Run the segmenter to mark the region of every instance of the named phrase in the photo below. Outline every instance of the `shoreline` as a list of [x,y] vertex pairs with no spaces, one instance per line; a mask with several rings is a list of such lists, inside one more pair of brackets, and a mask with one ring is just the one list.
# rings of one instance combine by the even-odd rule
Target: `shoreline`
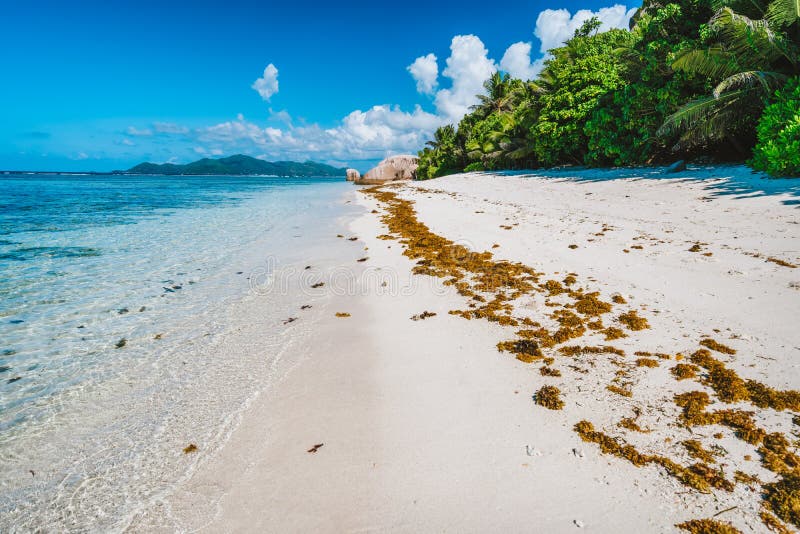
[[[4,475],[0,481],[0,525],[11,530],[46,528],[121,530],[141,507],[161,500],[227,441],[239,418],[258,393],[280,379],[304,354],[297,348],[311,333],[329,296],[321,290],[306,290],[304,281],[324,278],[338,265],[358,259],[356,247],[331,246],[328,232],[342,229],[346,220],[359,211],[339,197],[351,193],[345,185],[325,183],[314,188],[263,192],[238,205],[178,211],[167,219],[107,228],[125,247],[127,235],[137,230],[153,237],[146,250],[154,253],[136,258],[148,276],[137,276],[138,271],[113,271],[135,290],[112,292],[119,287],[106,282],[109,292],[101,295],[104,308],[69,317],[56,334],[85,336],[82,347],[96,340],[107,352],[98,352],[99,366],[81,365],[81,353],[72,356],[74,378],[60,390],[51,385],[48,396],[44,378],[30,372],[13,385],[46,391],[22,406],[18,425],[7,428],[3,435]],[[150,224],[161,224],[170,240],[176,233],[181,245],[159,255],[161,240],[148,230]],[[175,281],[183,289],[166,292],[161,282],[176,273],[184,274]],[[206,225],[196,224],[194,235],[186,236],[180,229],[203,215]],[[120,335],[105,320],[135,322]],[[287,273],[286,280],[266,285],[270,272]],[[227,244],[207,239],[209,225],[214,234],[228,236]],[[311,269],[305,270],[308,255],[316,258]],[[121,347],[113,347],[121,335],[127,342]],[[190,455],[182,452],[192,444],[196,448]],[[147,291],[152,278],[157,292]],[[123,314],[117,312],[123,305],[132,312]],[[21,363],[9,362],[11,367],[25,369]],[[51,374],[58,370],[53,361],[49,364]]]
[[[627,353],[627,364],[577,355],[568,360],[549,350],[562,377],[544,377],[538,367],[497,351],[497,343],[513,339],[515,329],[481,319],[466,320],[447,312],[464,307],[465,298],[436,278],[410,274],[413,265],[397,241],[384,239],[386,206],[359,192],[352,193],[369,212],[351,223],[351,230],[367,247],[365,267],[373,273],[390,273],[391,292],[380,295],[380,278],[362,278],[360,292],[332,297],[331,310],[349,313],[349,318],[326,317],[306,348],[309,357],[248,411],[227,445],[163,506],[179,513],[148,512],[135,521],[132,529],[168,524],[188,530],[441,530],[478,531],[499,527],[516,532],[535,526],[555,532],[573,529],[673,531],[678,522],[716,517],[746,532],[761,530],[761,502],[745,482],[728,491],[700,492],[682,485],[666,470],[650,466],[637,467],[586,442],[572,427],[582,420],[647,452],[687,466],[694,461],[680,445],[686,431],[672,425],[681,412],[671,399],[675,394],[698,389],[715,393],[696,381],[675,381],[669,370],[699,349],[698,341],[711,337],[737,349],[738,356],[715,354],[740,375],[779,389],[800,389],[800,373],[794,359],[800,343],[789,321],[772,319],[798,316],[798,271],[766,259],[775,258],[792,265],[800,255],[800,239],[791,195],[713,194],[725,187],[710,168],[706,181],[677,176],[661,180],[559,180],[490,175],[459,175],[399,186],[397,195],[414,201],[415,215],[435,233],[476,251],[491,250],[498,260],[521,261],[546,277],[574,272],[605,299],[619,293],[651,326],[610,343]],[[730,430],[716,425],[690,431],[707,447],[717,445],[726,479],[737,469],[767,482],[775,478]],[[792,436],[791,411],[759,410],[758,425]],[[537,390],[546,383],[559,386],[565,409],[550,411],[533,402]],[[644,348],[670,357],[642,367],[633,352]],[[532,316],[548,314],[548,307],[525,298],[516,305]],[[625,398],[606,389],[620,368],[625,370]],[[631,417],[645,433],[619,427],[617,423]],[[437,314],[419,322],[410,319],[427,311]],[[305,451],[319,442],[324,445],[314,454]]]

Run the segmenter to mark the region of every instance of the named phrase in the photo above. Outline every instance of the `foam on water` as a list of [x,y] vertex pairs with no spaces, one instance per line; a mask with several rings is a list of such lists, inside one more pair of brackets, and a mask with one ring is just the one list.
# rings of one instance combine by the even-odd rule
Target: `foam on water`
[[348,184],[324,179],[109,177],[25,177],[0,178],[0,464],[0,530],[27,530],[56,525],[62,528],[103,530],[123,528],[131,516],[190,474],[198,455],[184,455],[181,449],[191,441],[207,452],[223,443],[245,405],[291,364],[292,347],[308,335],[312,319],[287,328],[281,320],[296,313],[299,302],[316,296],[301,292],[302,280],[293,280],[283,293],[257,294],[251,290],[252,279],[273,269],[313,261],[320,268],[340,261],[330,244],[349,208],[340,201]]

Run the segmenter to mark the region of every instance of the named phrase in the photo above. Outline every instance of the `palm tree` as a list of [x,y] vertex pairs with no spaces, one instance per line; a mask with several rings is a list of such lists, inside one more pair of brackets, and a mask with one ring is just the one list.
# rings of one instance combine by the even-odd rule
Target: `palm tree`
[[[765,6],[753,0],[728,0],[716,2],[718,9],[708,25],[717,42],[705,49],[687,50],[676,57],[672,65],[674,69],[705,76],[717,83],[711,94],[689,102],[669,117],[659,131],[662,136],[681,135],[677,146],[691,147],[706,142],[727,139],[736,144],[736,134],[744,131],[752,132],[755,120],[762,110],[766,99],[792,76],[800,74],[798,59],[798,40],[790,38],[787,34],[800,18],[800,0],[776,0]],[[760,14],[765,18],[755,19],[735,11],[732,6],[743,9],[752,15]]]
[[487,116],[491,113],[497,111],[508,110],[511,102],[509,98],[513,84],[516,80],[512,80],[509,74],[496,71],[482,84],[487,93],[476,95],[480,103],[474,105],[470,108],[477,115],[482,118]]
[[456,132],[454,126],[451,124],[450,124],[437,128],[434,134],[434,139],[426,143],[431,149],[436,150],[444,148],[454,143]]

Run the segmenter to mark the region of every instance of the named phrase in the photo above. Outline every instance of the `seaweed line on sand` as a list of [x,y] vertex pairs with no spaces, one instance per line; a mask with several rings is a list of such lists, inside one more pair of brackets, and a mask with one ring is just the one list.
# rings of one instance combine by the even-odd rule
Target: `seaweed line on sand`
[[[650,328],[650,323],[633,308],[616,315],[618,326],[604,327],[603,316],[612,314],[616,305],[627,304],[624,298],[603,299],[600,293],[582,288],[574,272],[560,282],[521,263],[495,260],[491,252],[476,252],[436,234],[417,218],[412,201],[402,198],[392,189],[400,186],[381,186],[360,190],[383,205],[381,220],[389,229],[380,239],[397,239],[404,247],[403,255],[416,262],[412,273],[442,278],[468,301],[466,308],[449,312],[468,320],[482,319],[516,329],[516,338],[498,343],[498,350],[511,353],[520,361],[530,363],[541,361],[550,367],[557,357],[576,359],[593,367],[595,358],[602,357],[621,368],[606,389],[624,397],[634,397],[629,378],[632,370],[642,373],[654,372],[660,367],[657,359],[670,360],[669,354],[636,351],[637,361],[624,363],[625,351],[612,346],[568,345],[564,343],[594,334],[604,335],[607,340],[627,337],[628,333]],[[698,342],[701,347],[689,357],[690,363],[680,363],[668,371],[675,380],[691,380],[709,391],[692,391],[675,395],[674,402],[678,409],[677,429],[712,425],[730,429],[732,435],[754,449],[761,458],[761,466],[777,475],[775,481],[763,484],[753,475],[740,471],[730,478],[716,463],[714,448],[708,449],[697,439],[681,440],[676,445],[696,462],[686,465],[662,455],[642,453],[623,439],[598,431],[590,421],[580,421],[573,428],[582,440],[597,444],[602,452],[625,460],[638,467],[657,466],[684,485],[702,493],[731,492],[737,484],[760,487],[753,495],[762,499],[759,520],[768,528],[777,532],[789,532],[786,522],[800,528],[800,460],[786,436],[779,432],[770,432],[756,425],[755,413],[761,410],[792,411],[800,421],[800,392],[777,390],[757,381],[743,379],[710,351],[732,356],[737,351],[708,337],[704,337]],[[691,532],[738,532],[733,526],[710,519],[695,519],[675,526]],[[561,390],[553,386],[543,386],[534,397],[535,402],[547,408],[559,410],[564,406]],[[545,299],[546,314],[534,318],[520,313],[514,304],[522,296]],[[709,411],[712,394],[721,404],[748,403],[753,410],[730,407]],[[615,427],[649,436],[629,417]],[[544,366],[541,371],[542,376],[561,376]],[[588,372],[574,365],[570,367],[581,372]],[[683,355],[677,354],[674,360],[682,361]]]

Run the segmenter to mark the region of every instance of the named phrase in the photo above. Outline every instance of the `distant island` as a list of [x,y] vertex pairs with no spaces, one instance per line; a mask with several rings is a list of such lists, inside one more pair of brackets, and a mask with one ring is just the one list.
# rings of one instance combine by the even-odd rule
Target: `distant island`
[[185,165],[167,163],[163,164],[142,163],[126,171],[117,171],[122,174],[188,175],[264,175],[288,177],[308,177],[312,176],[333,177],[346,176],[346,169],[310,161],[302,162],[284,161],[270,162],[244,155],[234,155],[229,157],[214,159],[205,158]]

